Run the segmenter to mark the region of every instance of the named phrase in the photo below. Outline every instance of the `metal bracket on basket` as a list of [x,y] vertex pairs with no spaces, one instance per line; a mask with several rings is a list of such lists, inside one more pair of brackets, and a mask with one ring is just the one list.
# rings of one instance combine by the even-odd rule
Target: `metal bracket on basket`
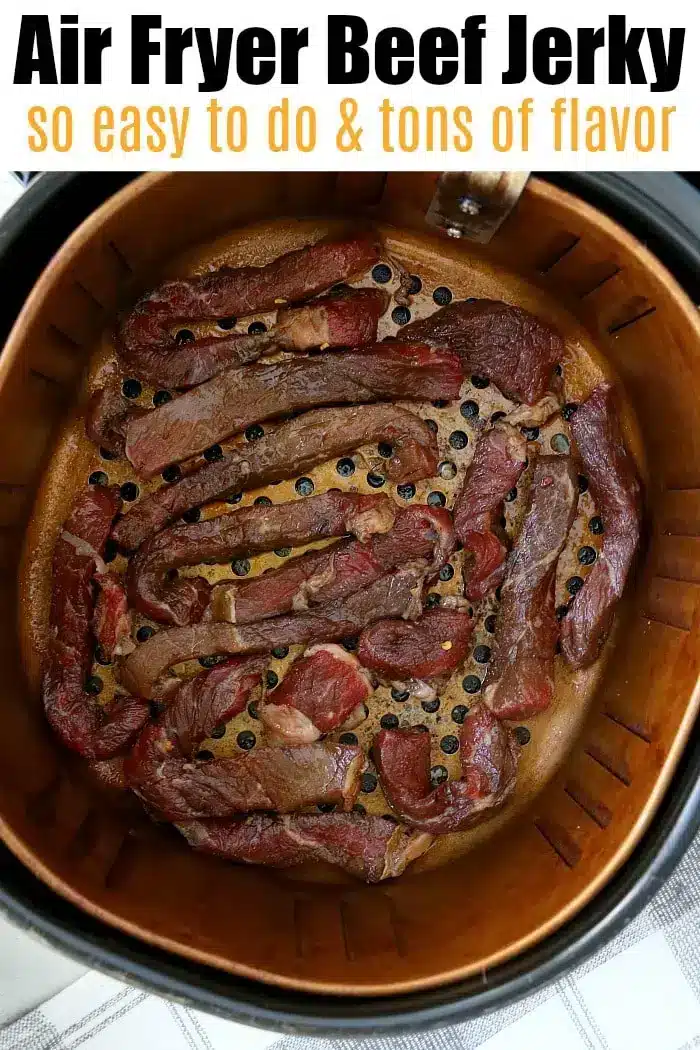
[[463,237],[484,244],[489,242],[518,202],[531,172],[482,172],[443,173],[438,179],[436,191],[426,215],[426,223],[444,230],[450,236],[457,238]]

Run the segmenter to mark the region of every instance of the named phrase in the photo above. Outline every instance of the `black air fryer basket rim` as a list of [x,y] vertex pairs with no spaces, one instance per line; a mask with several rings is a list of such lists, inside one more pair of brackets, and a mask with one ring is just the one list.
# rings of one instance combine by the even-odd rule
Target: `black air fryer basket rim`
[[[700,827],[700,727],[695,727],[670,785],[648,829],[628,861],[579,914],[535,946],[484,974],[427,991],[387,997],[342,997],[314,995],[277,988],[198,965],[147,944],[94,919],[50,890],[16,859],[6,847],[0,845],[0,906],[11,919],[86,965],[188,1005],[239,1022],[278,1031],[333,1036],[391,1035],[455,1024],[505,1006],[545,986],[584,961],[629,923],[665,882]],[[700,196],[676,174],[571,173],[542,176],[597,206],[640,237],[671,270],[695,301],[700,301]],[[50,173],[41,175],[0,222],[0,273],[11,264],[16,251],[23,248],[24,270],[7,284],[0,330],[11,327],[28,288],[66,237],[90,212],[130,177]],[[40,220],[43,234],[29,260],[26,253],[29,229]]]

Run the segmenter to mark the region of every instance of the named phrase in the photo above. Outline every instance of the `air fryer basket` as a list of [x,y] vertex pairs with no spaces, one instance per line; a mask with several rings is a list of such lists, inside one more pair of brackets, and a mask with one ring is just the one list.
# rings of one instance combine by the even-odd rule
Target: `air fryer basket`
[[[131,831],[123,814],[94,800],[46,732],[36,696],[28,696],[11,630],[5,632],[4,750],[0,780],[0,828],[15,855],[72,904],[51,894],[8,853],[1,879],[10,911],[100,965],[121,971],[170,994],[254,1023],[339,1031],[442,1023],[486,1009],[526,991],[570,962],[644,897],[695,826],[694,769],[699,758],[689,737],[697,705],[696,601],[700,576],[700,453],[697,375],[700,328],[692,303],[654,257],[604,215],[535,179],[485,255],[489,267],[508,267],[585,324],[622,378],[640,420],[650,469],[648,500],[652,533],[647,556],[624,612],[623,627],[588,719],[569,757],[520,821],[453,865],[379,887],[316,886],[203,861],[172,845],[166,856]],[[55,424],[65,413],[89,348],[122,299],[153,282],[164,263],[184,247],[250,221],[310,213],[372,214],[403,229],[420,231],[435,183],[432,176],[146,176],[114,197],[74,235],[40,280],[14,329],[0,365],[0,399],[7,428],[0,444],[0,553],[5,570],[0,595],[7,623],[14,623],[16,558]],[[462,248],[446,241],[433,247],[447,255]],[[668,249],[678,257],[679,239],[669,237]],[[639,840],[663,800],[644,842]],[[666,791],[679,759],[673,791]]]

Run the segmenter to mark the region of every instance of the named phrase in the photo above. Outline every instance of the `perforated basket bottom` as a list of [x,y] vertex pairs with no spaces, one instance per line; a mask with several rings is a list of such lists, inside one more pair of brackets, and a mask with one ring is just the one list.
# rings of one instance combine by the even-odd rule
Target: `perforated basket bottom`
[[[576,402],[608,369],[585,331],[537,288],[450,245],[391,228],[383,228],[392,276],[374,272],[392,296],[398,288],[398,264],[421,281],[408,315],[393,300],[380,325],[380,337],[400,337],[401,323],[427,315],[452,298],[479,297],[499,298],[525,306],[558,326],[567,341],[563,360],[564,402]],[[216,502],[201,509],[202,519],[232,512],[263,499],[277,504],[334,488],[357,492],[385,492],[401,506],[434,501],[451,508],[479,436],[494,413],[506,412],[513,406],[496,389],[475,377],[465,380],[457,403],[401,403],[435,426],[441,458],[437,476],[410,487],[378,482],[382,458],[377,446],[361,448],[353,456],[326,463],[309,472],[303,485],[295,478],[243,494],[237,503]],[[81,415],[73,413],[66,421],[42,483],[29,530],[21,584],[21,630],[24,663],[35,689],[38,685],[48,614],[53,543],[74,496],[98,471],[103,482],[119,483],[131,503],[165,482],[161,477],[141,483],[126,459],[106,460],[85,437]],[[367,750],[380,724],[428,726],[433,738],[432,764],[436,778],[459,776],[459,752],[452,752],[466,709],[479,697],[491,647],[499,600],[492,596],[472,606],[475,624],[470,656],[441,693],[438,706],[412,695],[402,699],[387,686],[379,686],[368,701],[368,718],[352,732]],[[531,738],[523,750],[515,795],[504,810],[479,828],[441,839],[412,870],[424,870],[458,856],[514,818],[552,775],[575,741],[602,666],[572,674],[557,657],[556,698],[549,711],[525,724]],[[189,254],[168,269],[168,275],[205,272],[223,265],[258,264],[333,230],[335,224],[286,220],[249,227]],[[578,559],[581,547],[599,548],[601,538],[589,527],[596,510],[582,478],[577,517],[557,572],[557,605],[565,603],[570,596],[567,586],[572,577],[584,577],[591,570]],[[259,574],[307,548],[269,553],[232,565],[200,565],[179,571],[214,581]],[[239,733],[261,737],[261,725],[250,708],[227,724],[225,734],[203,741],[201,749],[224,755],[239,747]],[[95,351],[80,403],[117,368],[111,331],[106,333]],[[530,437],[543,453],[562,453],[568,445],[569,427],[560,414]],[[429,603],[462,592],[462,553],[457,552],[430,588]],[[506,531],[517,532],[526,500],[530,472],[525,472],[514,498],[505,504]],[[366,777],[359,804],[370,813],[390,812],[375,774]],[[292,647],[284,658],[271,658],[264,690],[280,681],[301,647]],[[102,682],[101,700],[109,700],[116,686],[112,667],[95,663],[93,673]],[[253,321],[272,322],[272,313],[237,320],[235,330],[244,332]],[[151,407],[156,390],[143,386],[133,403]],[[198,672],[202,667],[196,662],[175,669],[184,676]],[[224,449],[256,438],[250,433],[221,444]],[[216,324],[190,326],[194,332],[223,332]],[[109,567],[123,573],[127,561],[118,555]],[[134,630],[159,626],[137,616]],[[354,284],[370,286],[376,283],[371,273]],[[638,454],[634,433],[627,436]]]

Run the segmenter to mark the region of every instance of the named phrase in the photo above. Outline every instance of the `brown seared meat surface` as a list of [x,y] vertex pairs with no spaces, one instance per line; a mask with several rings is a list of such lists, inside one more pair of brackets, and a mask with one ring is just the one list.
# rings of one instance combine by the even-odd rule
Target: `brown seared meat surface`
[[342,353],[256,364],[230,369],[185,394],[131,421],[126,430],[126,455],[142,477],[152,477],[169,464],[186,459],[257,422],[324,405],[369,403],[382,400],[453,400],[458,397],[462,381],[460,362],[456,355],[419,346],[390,343]]
[[499,718],[514,719],[528,718],[547,708],[554,696],[554,660],[559,628],[555,613],[555,580],[557,563],[575,516],[578,497],[577,473],[569,456],[544,456],[537,461],[531,488],[529,507],[520,533],[508,560],[506,578],[502,588],[501,606],[496,628],[494,657],[489,666],[484,685],[485,702]]
[[473,459],[468,468],[453,510],[456,534],[465,551],[465,595],[471,601],[479,600],[502,583],[505,575],[505,565],[508,549],[505,533],[500,524],[505,497],[516,485],[527,463],[527,442],[520,432],[507,424],[499,423],[487,431],[478,441]]
[[95,648],[92,627],[95,604],[93,582],[96,572],[104,567],[102,557],[112,524],[121,504],[117,488],[91,487],[77,499],[54,548],[48,646],[42,691],[45,711],[50,724],[65,745],[89,758],[107,758],[120,752],[140,730],[148,715],[148,705],[137,696],[117,697],[109,706],[102,705],[85,690]]
[[387,477],[397,482],[413,481],[432,476],[437,468],[438,455],[436,438],[426,423],[413,413],[389,404],[340,408],[316,409],[286,423],[246,447],[232,449],[218,461],[208,463],[171,485],[165,486],[139,501],[115,526],[112,536],[125,550],[134,550],[150,536],[190,509],[217,498],[294,476],[336,456],[341,456],[366,444],[386,442],[392,446],[392,456],[384,465]]
[[352,746],[315,744],[297,747],[272,747],[258,746],[254,750],[206,760],[191,760],[173,753],[170,737],[151,725],[142,733],[124,765],[129,786],[151,810],[168,820],[221,817],[257,810],[291,812],[316,804],[337,805],[351,810],[359,790],[365,760],[362,749]]
[[118,350],[126,371],[157,386],[171,388],[195,385],[208,379],[230,365],[256,359],[271,343],[270,333],[252,335],[206,336],[178,346],[173,330],[186,324],[263,312],[282,304],[308,299],[333,285],[365,272],[379,259],[379,246],[374,236],[369,234],[333,241],[322,241],[284,255],[261,267],[226,268],[199,276],[166,281],[141,299],[119,326]]
[[603,542],[598,559],[581,590],[575,597],[562,626],[562,652],[573,668],[585,667],[597,658],[609,633],[617,603],[621,596],[640,542],[642,515],[642,493],[633,459],[626,448],[619,424],[615,392],[610,383],[600,384],[577,410],[571,422],[572,432],[595,503],[604,525]]
[[433,789],[430,778],[430,735],[416,728],[380,731],[375,740],[373,754],[385,794],[397,815],[409,826],[434,834],[445,834],[463,830],[483,820],[502,804],[514,788],[519,749],[512,732],[481,703],[471,709],[464,722],[460,736],[461,780],[447,781]]
[[237,862],[287,868],[310,862],[325,862],[341,868],[351,875],[369,882],[376,882],[400,875],[411,862],[428,850],[433,840],[430,835],[410,830],[380,816],[367,816],[354,813],[335,813],[326,815],[296,814],[286,816],[254,815],[239,821],[190,821],[177,825],[189,844],[199,851]]
[[552,387],[555,367],[561,358],[564,346],[561,336],[534,315],[523,309],[503,302],[485,299],[456,301],[427,317],[401,328],[401,338],[453,351],[461,356],[465,372],[489,378],[508,398],[530,404],[538,402]]
[[359,494],[332,490],[305,499],[270,506],[254,505],[202,522],[172,526],[147,540],[129,562],[127,573],[129,599],[135,609],[154,620],[176,626],[198,621],[209,603],[212,586],[202,577],[172,577],[172,570],[187,565],[196,565],[208,561],[223,562],[281,548],[301,546],[314,541],[352,534],[365,541],[376,532],[386,531],[393,525],[398,509],[386,496]]

